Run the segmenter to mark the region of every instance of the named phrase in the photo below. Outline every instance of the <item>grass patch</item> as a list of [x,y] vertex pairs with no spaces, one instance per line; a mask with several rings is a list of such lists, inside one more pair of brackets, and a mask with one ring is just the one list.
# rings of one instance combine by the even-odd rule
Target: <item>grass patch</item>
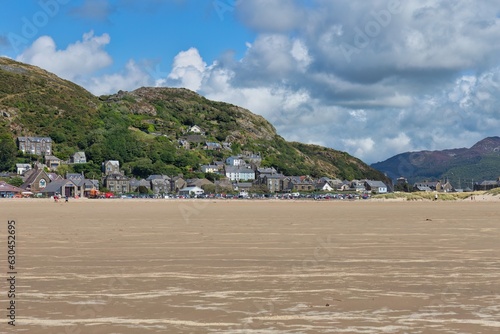
[[500,188],[495,188],[493,189],[488,191],[484,194],[488,194],[491,195],[496,196],[500,195]]
[[423,198],[420,193],[404,193],[396,192],[394,193],[380,194],[372,196],[373,199],[402,199],[410,201],[419,200],[424,200],[424,196]]
[[[373,199],[404,199],[408,201],[429,200],[434,200],[436,192],[418,192],[410,193],[398,192],[394,192],[396,193],[380,194],[372,196]],[[463,192],[461,193],[438,193],[438,200],[443,201],[449,201],[462,200],[467,199],[474,195],[480,195],[485,193],[483,192]],[[492,195],[500,195],[500,188],[498,188],[494,194]]]

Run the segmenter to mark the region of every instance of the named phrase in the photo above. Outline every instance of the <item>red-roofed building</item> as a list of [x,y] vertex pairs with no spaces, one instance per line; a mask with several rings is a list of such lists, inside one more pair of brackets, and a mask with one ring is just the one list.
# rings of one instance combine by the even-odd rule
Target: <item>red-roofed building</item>
[[18,194],[21,194],[24,190],[20,188],[13,186],[3,181],[0,181],[0,198],[6,198],[13,197]]

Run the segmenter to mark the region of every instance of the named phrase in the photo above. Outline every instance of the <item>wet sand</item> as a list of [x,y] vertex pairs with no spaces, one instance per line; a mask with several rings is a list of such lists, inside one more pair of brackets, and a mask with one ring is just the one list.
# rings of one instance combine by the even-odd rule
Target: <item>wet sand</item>
[[[3,254],[1,258],[2,268],[6,268],[6,220],[15,218],[17,225],[17,315],[15,331],[7,325],[4,314],[0,333],[183,333],[500,333],[500,203],[488,201],[430,202],[384,202],[216,201],[186,201],[84,200],[56,203],[45,200],[1,200],[0,212]],[[6,283],[3,279],[1,307],[7,314]]]

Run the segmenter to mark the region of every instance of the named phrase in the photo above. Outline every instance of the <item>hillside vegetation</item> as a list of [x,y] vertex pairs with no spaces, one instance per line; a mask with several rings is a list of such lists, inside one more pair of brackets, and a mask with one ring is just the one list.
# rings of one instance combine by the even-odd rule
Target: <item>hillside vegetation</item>
[[[127,174],[132,175],[192,173],[202,164],[246,152],[260,153],[263,158],[262,166],[271,166],[288,175],[298,175],[325,176],[352,179],[367,178],[385,180],[384,175],[344,152],[322,147],[288,142],[278,135],[272,125],[262,117],[240,107],[227,103],[211,101],[187,89],[161,88],[140,88],[131,92],[119,92],[113,95],[96,97],[81,87],[41,69],[0,57],[0,140],[2,144],[0,151],[0,169],[13,170],[15,162],[31,161],[34,157],[18,155],[14,141],[17,136],[48,136],[52,138],[54,155],[64,160],[77,151],[85,151],[90,163],[80,169],[85,172],[99,173],[99,164],[105,160],[119,160]],[[203,149],[205,142],[229,143],[231,150],[212,151]],[[188,133],[188,128],[194,125],[200,126],[204,134]],[[179,147],[180,138],[190,143],[190,149]]]

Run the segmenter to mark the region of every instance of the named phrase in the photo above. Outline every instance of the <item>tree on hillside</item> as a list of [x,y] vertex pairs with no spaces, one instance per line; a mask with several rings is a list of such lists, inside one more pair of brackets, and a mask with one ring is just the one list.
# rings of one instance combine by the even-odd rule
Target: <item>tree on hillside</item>
[[73,167],[74,172],[79,174],[83,172],[85,177],[91,179],[99,179],[102,173],[100,165],[96,164],[92,161],[87,162],[89,163],[79,164],[74,164]]
[[7,133],[0,133],[0,171],[12,171],[15,165],[17,149],[14,139]]
[[22,178],[20,177],[11,177],[13,178],[9,178],[5,181],[9,184],[16,187],[20,187],[24,182]]

